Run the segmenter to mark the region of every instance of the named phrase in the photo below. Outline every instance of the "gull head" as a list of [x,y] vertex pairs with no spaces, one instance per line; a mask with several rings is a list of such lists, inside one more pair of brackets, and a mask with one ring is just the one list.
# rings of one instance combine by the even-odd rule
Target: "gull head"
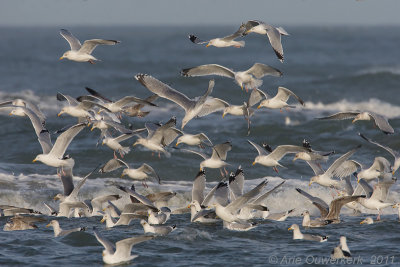
[[309,184],[310,187],[312,184],[312,183],[317,182],[318,178],[318,176],[315,176],[311,178]]
[[65,113],[66,111],[65,107],[63,107],[59,113],[57,115],[58,117]]
[[61,202],[65,200],[65,196],[59,193],[52,199],[56,200],[60,200]]
[[21,108],[15,108],[9,113],[10,117],[11,115],[20,116],[26,116],[26,115],[23,109]]
[[228,115],[229,111],[230,113],[231,107],[230,106],[226,107],[223,111],[222,119],[223,118],[224,118],[227,113]]
[[32,162],[41,161],[42,161],[42,159],[44,155],[45,154],[39,154],[39,156],[38,154]]
[[67,58],[68,59],[70,55],[70,52],[72,51],[68,51],[66,52],[58,59],[61,60],[65,58]]
[[288,228],[289,232],[290,230],[294,230],[299,229],[299,226],[297,224],[293,224]]
[[262,107],[268,107],[270,102],[270,99],[263,99],[265,100],[261,101],[257,108],[258,109]]
[[309,160],[309,157],[307,153],[303,152],[299,152],[297,153],[296,153],[293,159],[293,162],[297,160],[297,159],[308,160]]
[[128,169],[125,169],[122,171],[121,178],[126,175],[128,175]]
[[301,215],[302,216],[310,215],[309,214],[309,212],[310,211],[306,210],[302,212]]

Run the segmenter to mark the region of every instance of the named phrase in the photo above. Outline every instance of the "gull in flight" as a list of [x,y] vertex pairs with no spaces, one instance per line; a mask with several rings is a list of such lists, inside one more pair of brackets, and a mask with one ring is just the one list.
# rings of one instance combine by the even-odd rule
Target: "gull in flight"
[[82,62],[88,62],[94,64],[98,59],[91,55],[91,54],[97,45],[114,45],[121,42],[119,41],[113,40],[95,39],[87,40],[81,45],[80,41],[67,30],[61,28],[60,33],[67,41],[72,49],[62,54],[64,55],[60,57],[60,61],[65,58],[73,61]]
[[241,26],[236,32],[231,35],[225,37],[219,38],[215,38],[207,41],[201,40],[196,36],[194,35],[190,35],[188,36],[190,41],[196,44],[207,44],[206,47],[212,46],[219,47],[228,47],[233,46],[237,48],[240,48],[245,46],[245,42],[243,41],[235,41],[236,38],[241,37],[242,37],[245,30],[244,26]]
[[340,120],[353,119],[352,123],[355,123],[356,121],[363,120],[368,120],[366,121],[372,120],[374,124],[374,126],[377,126],[383,133],[388,134],[394,134],[394,130],[390,124],[389,124],[387,119],[383,116],[369,111],[350,111],[348,112],[340,112],[329,116],[318,118],[316,119],[323,120]]
[[243,35],[247,35],[249,33],[255,33],[263,35],[267,35],[270,43],[275,53],[279,60],[283,63],[284,59],[283,52],[283,48],[281,42],[281,35],[290,35],[281,27],[277,27],[277,28],[267,24],[264,22],[257,20],[250,20],[242,24],[245,28],[246,29]]
[[257,108],[265,107],[270,109],[295,108],[295,106],[291,105],[290,106],[287,102],[290,96],[292,96],[303,106],[305,105],[304,101],[290,90],[284,87],[278,87],[278,91],[276,95],[272,98],[268,96],[269,95],[260,90],[257,90],[257,92],[262,93],[265,98],[259,105]]
[[246,90],[257,88],[263,84],[261,78],[267,75],[278,77],[283,75],[281,71],[267,65],[259,63],[255,63],[252,67],[247,70],[243,71],[238,71],[236,72],[226,67],[216,64],[210,64],[202,65],[195,67],[183,69],[180,74],[186,77],[204,76],[209,75],[214,75],[226,77],[234,79],[237,84],[243,89],[244,86]]

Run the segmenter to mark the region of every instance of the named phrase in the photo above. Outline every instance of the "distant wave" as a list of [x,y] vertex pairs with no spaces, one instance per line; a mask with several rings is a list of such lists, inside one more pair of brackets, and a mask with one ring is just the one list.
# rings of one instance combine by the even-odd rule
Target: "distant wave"
[[371,98],[366,101],[356,102],[352,102],[345,99],[341,100],[337,102],[327,104],[320,102],[306,102],[304,110],[325,111],[329,111],[336,112],[358,110],[362,110],[373,111],[382,115],[390,119],[400,117],[400,107],[380,100],[375,98]]
[[372,75],[386,73],[397,75],[400,75],[400,66],[373,66],[356,72],[356,75],[363,75],[374,74]]

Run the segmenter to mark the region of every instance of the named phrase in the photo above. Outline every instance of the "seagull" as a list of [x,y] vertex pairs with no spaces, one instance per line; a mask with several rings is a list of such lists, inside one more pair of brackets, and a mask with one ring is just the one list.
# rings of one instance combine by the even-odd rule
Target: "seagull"
[[196,44],[205,44],[207,43],[206,47],[212,46],[219,47],[228,47],[233,46],[237,48],[240,48],[245,46],[245,42],[243,41],[235,41],[235,39],[242,36],[245,30],[245,29],[242,25],[236,32],[231,35],[221,38],[215,38],[208,41],[204,41],[199,39],[198,37],[194,35],[190,35],[188,36],[190,41]]
[[[207,155],[201,152],[186,149],[182,149],[182,151],[185,151],[190,152],[196,154],[200,156],[204,159],[200,164],[200,171],[207,167],[208,168],[221,168],[226,166],[230,164],[225,162],[227,156],[227,152],[231,150],[232,148],[231,142],[224,142],[226,143],[219,144],[212,147],[213,152],[210,158],[207,157]],[[222,172],[221,170],[221,175],[224,176]]]
[[115,159],[115,158],[110,160],[101,168],[100,172],[105,173],[110,172],[117,169],[121,167],[125,167],[121,175],[121,178],[126,175],[130,177],[130,178],[134,180],[138,180],[142,181],[144,186],[147,187],[147,185],[145,185],[145,181],[150,178],[160,184],[160,178],[158,175],[151,166],[145,163],[144,163],[138,168],[132,168],[125,162],[120,159]]
[[326,225],[330,223],[329,222],[321,219],[316,219],[312,220],[310,217],[310,215],[309,211],[306,210],[301,213],[301,216],[303,216],[302,226],[305,227],[321,227]]
[[69,234],[75,232],[84,231],[87,229],[80,227],[76,228],[67,230],[63,230],[60,226],[58,221],[57,220],[53,220],[45,227],[53,227],[54,232],[54,236],[56,237],[61,236],[65,236]]
[[366,121],[372,120],[375,126],[376,125],[383,133],[388,134],[394,134],[394,130],[390,124],[388,122],[387,118],[381,115],[368,111],[349,111],[347,112],[339,112],[335,114],[329,116],[318,118],[316,119],[323,120],[338,120],[353,119],[352,123],[355,123],[356,121],[363,120],[368,120]]
[[360,133],[358,133],[360,137],[361,137],[368,142],[378,146],[384,149],[388,152],[394,157],[394,161],[392,169],[392,173],[394,176],[394,174],[398,169],[400,166],[400,152],[394,150],[389,147],[382,145],[374,141],[373,141],[362,134]]
[[166,156],[166,157],[170,157],[170,154],[165,148],[173,142],[176,138],[182,132],[175,128],[176,122],[176,117],[172,117],[169,121],[162,125],[158,124],[150,123],[146,123],[145,126],[147,130],[148,134],[146,138],[144,138],[139,135],[136,135],[139,137],[132,146],[141,145],[152,151],[159,153],[159,158],[162,151]]
[[152,225],[154,225],[165,224],[167,220],[169,220],[171,212],[171,210],[167,207],[161,207],[159,211],[157,213],[155,212],[151,209],[148,210],[148,223]]
[[365,195],[360,195],[346,196],[342,197],[332,200],[329,206],[326,202],[319,198],[315,197],[300,189],[296,187],[296,191],[300,193],[303,196],[310,200],[319,210],[321,214],[321,220],[325,221],[328,223],[340,223],[340,211],[343,206],[347,203],[365,198]]
[[360,145],[346,153],[334,161],[334,163],[325,171],[317,164],[314,162],[306,161],[313,170],[315,174],[310,180],[309,186],[310,185],[315,182],[323,186],[328,187],[333,187],[337,189],[341,189],[342,185],[341,181],[334,180],[331,178],[335,175],[345,177],[354,172],[346,173],[340,168],[342,164],[356,152],[361,146]]
[[378,210],[378,215],[377,220],[380,220],[381,210],[387,207],[395,205],[393,203],[385,202],[387,198],[389,192],[389,188],[395,183],[395,180],[390,181],[386,182],[378,182],[373,188],[366,182],[360,178],[359,183],[362,187],[366,193],[367,197],[362,199],[358,199],[358,202],[367,209],[371,209]]
[[64,39],[65,38],[69,44],[72,50],[66,51],[60,59],[61,60],[65,58],[73,61],[82,62],[88,62],[94,64],[98,59],[91,55],[91,54],[97,45],[114,45],[121,42],[120,41],[112,40],[95,39],[87,40],[81,45],[80,41],[67,30],[61,28],[60,33]]
[[69,157],[64,157],[64,153],[73,139],[82,129],[86,127],[86,123],[79,123],[72,126],[58,137],[55,143],[50,152],[46,153],[43,150],[43,153],[36,156],[33,162],[39,161],[49,166],[56,167],[60,167],[62,168],[67,167],[72,168],[74,165],[74,160]]
[[274,68],[264,64],[259,63],[255,63],[252,67],[245,71],[238,71],[236,72],[226,67],[216,64],[212,64],[202,65],[195,67],[183,69],[180,74],[186,77],[190,77],[212,75],[216,75],[230,78],[234,79],[237,84],[243,89],[244,86],[247,90],[256,88],[262,85],[262,81],[261,78],[267,75],[278,77],[283,76],[282,72]]
[[25,230],[36,229],[39,227],[33,223],[37,222],[41,222],[45,221],[45,219],[29,216],[25,216],[17,215],[7,220],[7,221],[3,228],[4,231],[14,231]]
[[207,146],[212,146],[212,143],[208,137],[203,133],[195,134],[196,135],[181,132],[181,136],[177,138],[176,146],[177,146],[182,143],[186,144],[190,146],[195,146],[204,147],[204,145]]
[[[258,151],[258,155],[255,159],[252,165],[255,165],[256,163],[269,167],[273,167],[273,168],[278,174],[278,171],[277,166],[284,167],[279,162],[279,160],[283,158],[286,154],[291,153],[295,153],[307,151],[308,150],[304,147],[300,146],[288,145],[281,145],[277,147],[272,151],[272,149],[271,148],[268,155],[267,151],[263,148],[249,140],[247,140],[249,144],[251,144]],[[269,145],[268,148],[270,148]]]
[[170,226],[153,226],[149,224],[149,223],[142,219],[140,222],[140,223],[143,227],[145,233],[152,233],[158,235],[164,236],[168,234],[176,229],[176,225]]
[[303,106],[305,105],[304,101],[295,94],[290,90],[284,87],[278,87],[278,91],[276,95],[275,96],[271,98],[266,94],[262,91],[260,90],[257,91],[264,94],[265,99],[261,102],[257,108],[258,109],[262,107],[264,107],[272,109],[293,108],[296,106],[288,105],[287,102],[290,96],[292,96]]
[[294,159],[293,157],[293,161],[295,161],[299,159],[306,161],[312,161],[317,163],[317,164],[322,161],[325,162],[328,160],[329,156],[330,155],[335,153],[335,150],[323,152],[325,151],[317,151],[312,149],[310,144],[309,141],[308,141],[304,139],[302,144],[308,151],[306,152],[302,152],[296,153]]
[[[7,101],[0,103],[0,107],[9,106],[13,106],[24,107],[32,111],[39,118],[42,123],[44,123],[46,119],[46,117],[39,108],[38,106],[33,103],[32,102],[21,99],[16,99],[8,101]],[[27,115],[23,112],[16,112],[12,114],[14,115],[23,116]]]
[[102,254],[104,263],[109,264],[118,264],[130,261],[139,255],[131,255],[132,246],[134,245],[154,238],[156,236],[143,236],[133,237],[121,240],[116,242],[115,246],[108,240],[102,236],[94,229],[94,234],[99,243],[103,245],[104,249]]
[[102,223],[106,220],[106,228],[110,228],[121,225],[129,225],[132,220],[137,219],[142,219],[147,217],[145,216],[132,213],[121,213],[118,220],[116,221],[111,215],[111,206],[107,206],[104,210],[103,218],[102,218],[100,222]]
[[379,178],[385,178],[389,176],[390,176],[390,179],[392,175],[391,170],[391,166],[389,162],[386,158],[380,157],[375,157],[373,164],[368,168],[367,167],[362,165],[363,164],[359,164],[361,168],[361,171],[356,174],[358,180],[363,179],[369,182],[374,179]]
[[242,34],[245,35],[252,32],[263,35],[267,35],[270,43],[275,53],[279,60],[283,63],[284,60],[282,44],[281,43],[281,35],[290,35],[281,27],[277,28],[258,20],[250,20],[245,23],[241,24],[245,27],[246,31]]
[[177,104],[182,107],[185,111],[185,115],[182,120],[182,124],[181,129],[192,119],[196,117],[202,117],[221,109],[220,105],[214,106],[209,104],[205,105],[207,98],[211,93],[215,84],[214,80],[210,80],[208,88],[204,95],[197,98],[197,100],[188,98],[187,96],[180,92],[163,83],[155,78],[149,75],[145,74],[139,74],[134,77],[140,82],[140,83],[152,92],[163,98],[165,98]]
[[289,232],[291,230],[293,230],[293,239],[296,240],[301,239],[310,241],[325,242],[328,240],[328,236],[323,236],[307,234],[302,234],[297,224],[290,225],[292,226],[288,228]]
[[[136,104],[132,106],[131,105],[123,107],[122,112],[123,113],[128,116],[133,117],[143,117],[147,116],[150,112],[151,111],[142,111],[141,109],[147,105],[141,104]],[[158,99],[158,95],[154,94],[147,98],[143,100],[151,103],[157,99]]]
[[123,134],[115,138],[111,136],[110,132],[106,129],[102,130],[102,134],[101,134],[103,138],[102,143],[102,145],[106,145],[114,151],[114,158],[116,158],[116,156],[115,151],[119,152],[120,155],[123,159],[123,156],[130,152],[130,148],[128,147],[124,147],[119,143],[126,140],[134,136],[133,133]]
[[349,249],[347,245],[347,239],[345,236],[341,236],[340,239],[340,244],[332,250],[331,257],[333,259],[347,258],[351,258],[351,254]]

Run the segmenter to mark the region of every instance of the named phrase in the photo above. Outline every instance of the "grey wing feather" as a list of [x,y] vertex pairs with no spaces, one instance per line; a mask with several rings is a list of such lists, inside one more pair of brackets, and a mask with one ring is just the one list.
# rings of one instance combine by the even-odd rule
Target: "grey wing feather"
[[214,198],[216,203],[218,203],[223,206],[225,206],[227,205],[229,201],[228,198],[229,192],[228,187],[226,182],[220,182],[217,187],[214,193]]
[[346,153],[334,161],[334,162],[328,169],[325,173],[329,176],[331,176],[333,175],[335,170],[338,168],[349,158],[362,146],[360,145]]
[[[321,199],[317,197],[315,197],[302,190],[298,188],[296,188],[297,192],[298,192],[303,196],[310,200],[312,203],[318,207],[321,213],[321,217],[325,217],[326,214],[328,214],[329,208],[328,204],[324,201]],[[318,205],[318,206],[315,204],[316,202]]]
[[278,90],[278,92],[276,96],[279,99],[285,102],[289,99],[290,96],[293,96],[300,104],[304,106],[305,105],[303,100],[295,94],[290,90],[284,87],[279,87]]
[[127,193],[132,196],[143,204],[155,211],[158,211],[158,208],[154,206],[154,204],[148,199],[144,196],[139,194],[132,190],[128,188],[120,186],[117,186],[119,189]]
[[247,103],[248,103],[248,106],[251,107],[255,105],[265,98],[269,97],[262,91],[263,90],[257,89],[252,90],[252,91]]
[[187,77],[194,76],[217,75],[220,76],[228,77],[233,79],[235,75],[235,72],[230,69],[220,65],[216,64],[207,64],[205,65],[201,65],[196,67],[184,69],[181,72],[182,75]]
[[152,176],[157,179],[157,182],[160,183],[160,178],[153,168],[149,165],[145,163],[143,163],[139,169],[140,170],[151,176]]
[[121,240],[117,242],[116,243],[116,254],[117,252],[121,255],[129,255],[131,254],[132,246],[139,243],[149,240],[154,238],[154,236],[145,235],[141,235],[143,236],[133,237]]
[[353,119],[361,112],[338,112],[340,113],[335,113],[335,114],[324,117],[318,118],[316,119],[323,120],[338,120]]
[[185,95],[178,91],[165,84],[153,77],[149,75],[143,74],[139,74],[135,76],[135,77],[140,83],[152,92],[177,104],[182,107],[185,111],[192,107],[195,103]]
[[210,202],[210,201],[214,195],[214,194],[217,189],[219,184],[218,184],[214,186],[210,191],[204,198],[203,202],[200,204],[203,206],[208,206]]
[[272,189],[262,195],[252,202],[252,203],[256,204],[260,204],[263,203],[266,198],[271,194],[285,183],[285,181],[282,181],[281,183],[276,186]]
[[267,25],[266,29],[267,31],[267,35],[270,43],[276,55],[281,62],[283,62],[284,57],[283,56],[283,48],[281,42],[281,34],[279,30],[272,26]]
[[221,110],[222,110],[230,105],[225,101],[221,99],[212,97],[208,97],[203,105],[201,110],[197,115],[198,117],[202,117]]
[[49,154],[51,154],[58,158],[62,158],[66,150],[73,139],[82,129],[86,127],[86,123],[81,123],[74,125],[60,135],[57,139],[52,149]]
[[114,45],[118,43],[120,43],[120,41],[114,40],[93,39],[89,40],[86,40],[83,44],[79,50],[79,52],[89,54],[91,54],[94,49],[95,49],[97,45]]
[[364,134],[359,133],[360,137],[361,137],[367,141],[368,142],[378,146],[384,149],[390,153],[390,154],[396,158],[400,156],[400,153],[394,150],[389,147],[382,145],[370,139],[363,135]]
[[66,39],[70,46],[72,51],[77,51],[81,48],[81,44],[80,41],[67,30],[63,29],[61,29],[60,32],[61,35]]
[[58,174],[60,174],[60,178],[62,182],[64,191],[64,196],[68,196],[73,193],[74,188],[73,179],[72,168],[64,167],[62,171],[61,170],[57,170]]
[[200,203],[201,205],[204,200],[204,193],[206,182],[206,178],[205,173],[204,171],[200,171],[193,182],[192,191],[192,201],[198,201],[199,205]]
[[316,175],[320,175],[324,173],[324,171],[318,163],[314,161],[306,161],[306,162],[312,169],[315,174]]
[[279,77],[283,75],[283,73],[279,70],[270,66],[263,64],[259,63],[255,63],[251,68],[246,71],[248,73],[253,75],[257,78],[261,78],[267,75],[269,75]]
[[361,168],[363,167],[359,162],[352,160],[346,160],[337,168],[333,171],[333,175],[340,178],[341,179],[343,178],[351,175],[359,169],[357,168]]
[[200,156],[204,159],[206,160],[207,159],[207,155],[201,152],[191,150],[187,149],[181,149],[181,151],[191,152],[192,153],[196,154]]
[[375,123],[381,131],[382,130],[384,133],[389,134],[393,134],[394,132],[394,130],[388,122],[388,120],[384,117],[380,115],[373,112],[368,112],[370,116],[371,117],[372,117]]
[[266,185],[267,184],[267,180],[264,180],[258,185],[254,188],[248,192],[244,194],[240,197],[231,202],[226,208],[232,213],[236,212],[240,209],[248,202],[253,198],[259,194]]
[[95,230],[94,229],[94,234],[99,243],[101,243],[106,250],[111,254],[114,254],[115,249],[113,244],[108,240],[101,235]]
[[75,106],[79,104],[79,103],[76,99],[68,95],[65,95],[58,92],[56,96],[57,100],[60,101],[66,101],[70,104],[68,105]]
[[107,173],[115,170],[121,167],[124,167],[129,168],[129,165],[123,161],[119,159],[114,159],[114,158],[110,160],[100,169],[101,174],[102,173]]
[[259,155],[267,155],[267,153],[264,148],[263,148],[257,144],[256,144],[249,140],[247,140],[248,142],[249,143],[257,150]]
[[226,36],[222,38],[221,39],[221,40],[226,41],[231,41],[239,37],[243,36],[243,34],[246,30],[246,29],[244,25],[241,25],[238,30],[234,33],[230,35]]
[[371,198],[376,199],[380,201],[386,201],[389,191],[390,187],[396,182],[393,180],[392,181],[386,182],[380,182],[376,184],[373,192],[371,196]]
[[364,191],[368,199],[369,198],[372,196],[373,192],[373,188],[363,179],[359,179],[359,181],[358,182]]
[[281,145],[277,147],[269,154],[273,159],[279,160],[284,156],[289,153],[307,152],[308,151],[305,147],[301,146],[289,145]]
[[347,203],[357,200],[357,199],[362,196],[356,195],[354,196],[346,196],[339,198],[333,200],[330,205],[328,215],[324,218],[327,220],[334,220],[339,218],[341,208]]
[[227,152],[231,150],[232,149],[232,145],[231,142],[226,142],[224,143],[215,145],[213,148],[213,152],[211,158],[215,158],[217,157],[221,159],[222,160],[226,160],[227,154]]

